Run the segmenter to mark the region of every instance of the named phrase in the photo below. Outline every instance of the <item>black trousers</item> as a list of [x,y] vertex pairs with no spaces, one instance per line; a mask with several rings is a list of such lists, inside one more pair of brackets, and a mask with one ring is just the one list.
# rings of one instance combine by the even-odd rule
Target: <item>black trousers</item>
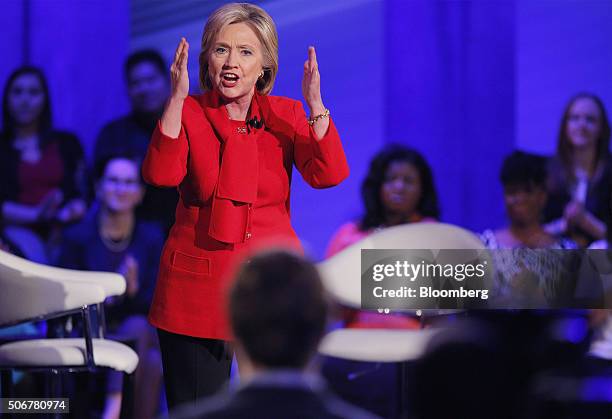
[[200,338],[177,334],[157,329],[161,351],[164,379],[168,408],[170,412],[177,406],[187,403],[192,403],[201,398],[212,395],[226,387],[230,375],[233,351],[228,341]]

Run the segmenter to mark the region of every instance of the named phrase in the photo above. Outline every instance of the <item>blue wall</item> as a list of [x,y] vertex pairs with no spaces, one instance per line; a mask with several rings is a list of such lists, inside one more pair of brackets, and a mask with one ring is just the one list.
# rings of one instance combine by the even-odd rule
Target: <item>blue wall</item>
[[400,141],[417,148],[425,154],[433,168],[439,193],[443,220],[465,226],[478,231],[499,224],[503,218],[502,198],[497,179],[498,168],[503,156],[512,149],[514,138],[514,81],[515,77],[514,34],[514,8],[511,2],[444,2],[391,0],[387,2],[386,25],[387,85],[387,139]]
[[[272,94],[302,99],[301,78],[309,44],[316,47],[322,80],[323,99],[340,131],[351,168],[351,176],[338,187],[327,190],[314,190],[305,184],[297,171],[293,175],[291,207],[293,224],[307,251],[315,257],[320,259],[331,236],[339,225],[360,215],[361,211],[359,188],[370,158],[385,143],[385,83],[384,79],[385,59],[384,18],[385,2],[376,0],[330,1],[283,0],[259,2],[275,20],[279,36],[279,73]],[[190,44],[189,66],[191,91],[198,92],[197,58],[205,16],[194,20],[175,10],[178,16],[170,18],[160,11],[149,18],[148,27],[165,27],[161,30],[149,31],[143,30],[131,38],[131,49],[154,47],[160,49],[168,61],[172,58],[179,39],[184,35]],[[164,25],[166,21],[184,19],[181,25]]]
[[577,1],[522,1],[517,4],[517,80],[516,84],[517,146],[545,154],[554,152],[562,112],[569,98],[579,91],[591,91],[600,96],[606,105],[609,117],[612,109],[612,1]]
[[[385,116],[384,89],[385,50],[384,45],[384,2],[370,0],[345,2],[320,2],[313,8],[313,1],[304,1],[299,5],[289,5],[294,2],[278,2],[279,7],[269,7],[270,13],[278,24],[280,43],[280,70],[278,80],[273,93],[301,99],[301,81],[308,45],[315,45],[320,66],[323,100],[329,109],[341,135],[351,170],[350,177],[338,187],[326,190],[314,190],[304,183],[298,173],[294,171],[291,203],[293,224],[308,251],[316,257],[321,257],[329,239],[339,225],[360,215],[361,207],[359,188],[371,156],[383,145]],[[303,14],[302,10],[310,10],[309,14]]]
[[[324,191],[312,191],[295,174],[292,199],[293,222],[308,249],[317,258],[322,256],[327,241],[338,226],[362,213],[358,189],[372,154],[388,141],[401,142],[422,150],[433,166],[440,195],[444,220],[477,230],[505,223],[497,176],[502,157],[514,147],[548,153],[553,150],[561,111],[568,97],[578,90],[591,90],[601,95],[609,109],[612,105],[612,1],[519,1],[353,0],[279,0],[258,2],[275,18],[280,36],[280,73],[273,93],[301,99],[300,78],[308,44],[316,45],[321,69],[324,99],[342,135],[352,171],[350,178],[340,187]],[[12,68],[26,61],[42,66],[49,77],[57,126],[77,132],[89,153],[98,130],[106,121],[128,111],[121,66],[128,51],[145,46],[158,47],[169,60],[180,36],[187,36],[192,46],[190,69],[194,91],[197,84],[197,53],[206,12],[215,6],[215,2],[196,3],[200,9],[180,11],[192,3],[186,0],[172,2],[176,14],[156,16],[165,23],[161,26],[142,0],[88,1],[54,0],[6,0],[0,4],[0,22],[2,26],[0,80],[3,85]]]
[[[122,70],[123,61],[128,52],[129,30],[129,3],[120,1],[22,0],[8,0],[0,4],[0,19],[3,35],[0,39],[0,52],[3,58],[0,70],[0,83],[4,86],[7,77],[16,66],[27,63],[41,67],[47,76],[50,88],[54,123],[57,128],[70,130],[77,133],[87,153],[91,152],[96,135],[103,124],[128,109]],[[29,19],[24,19],[24,5],[28,11]]]

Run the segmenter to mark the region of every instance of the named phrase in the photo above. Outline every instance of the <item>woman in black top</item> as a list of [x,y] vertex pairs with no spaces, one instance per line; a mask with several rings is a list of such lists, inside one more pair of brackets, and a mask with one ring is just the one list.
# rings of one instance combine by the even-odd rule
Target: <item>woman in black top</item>
[[51,108],[46,80],[39,68],[24,66],[14,71],[7,81],[3,96],[3,128],[0,138],[0,215],[6,236],[16,244],[30,259],[47,264],[53,252],[52,245],[61,225],[80,219],[85,214],[86,206],[79,183],[84,171],[84,154],[80,143],[74,134],[52,130]]
[[544,213],[548,231],[554,234],[563,235],[572,239],[581,247],[587,247],[591,242],[604,238],[610,221],[609,205],[612,187],[612,164],[609,150],[610,134],[610,126],[604,105],[596,95],[581,93],[572,98],[565,109],[559,132],[557,154],[550,162],[549,199]]

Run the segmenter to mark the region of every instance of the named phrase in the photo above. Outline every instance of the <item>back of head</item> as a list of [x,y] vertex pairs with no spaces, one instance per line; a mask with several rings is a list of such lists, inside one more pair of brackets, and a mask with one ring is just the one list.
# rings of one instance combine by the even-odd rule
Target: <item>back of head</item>
[[284,251],[271,251],[258,255],[243,265],[231,289],[229,305],[231,325],[235,336],[252,362],[264,368],[302,368],[307,364],[317,347],[325,328],[328,311],[328,305],[320,277],[314,265],[301,257]]
[[508,357],[503,341],[503,334],[487,323],[477,320],[464,320],[451,329],[444,330],[435,336],[429,344],[426,352],[415,364],[413,377],[416,384],[410,394],[415,416],[422,419],[443,419],[447,418],[466,419],[485,419],[493,417],[501,419],[517,418],[518,401],[521,396],[516,375],[522,374],[521,366],[513,363],[515,359]]

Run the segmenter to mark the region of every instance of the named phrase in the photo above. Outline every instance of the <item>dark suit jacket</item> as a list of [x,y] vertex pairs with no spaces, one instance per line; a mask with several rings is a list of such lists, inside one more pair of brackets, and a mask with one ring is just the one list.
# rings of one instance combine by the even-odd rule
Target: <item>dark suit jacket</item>
[[234,393],[229,393],[221,395],[202,401],[194,407],[185,407],[170,415],[172,419],[377,419],[377,416],[348,404],[344,402],[324,389],[316,391],[303,387],[284,387],[269,385],[248,385]]
[[[612,196],[612,156],[607,156],[599,166],[592,179],[588,181],[585,206],[586,210],[605,223],[610,230],[612,223],[612,218],[610,214],[610,204]],[[562,218],[566,205],[572,200],[571,191],[571,182],[566,176],[564,167],[557,157],[549,161],[548,173],[550,178],[548,188],[548,198],[543,214],[544,222],[550,222]],[[574,227],[566,234],[581,246],[585,246],[597,239],[578,227]]]

